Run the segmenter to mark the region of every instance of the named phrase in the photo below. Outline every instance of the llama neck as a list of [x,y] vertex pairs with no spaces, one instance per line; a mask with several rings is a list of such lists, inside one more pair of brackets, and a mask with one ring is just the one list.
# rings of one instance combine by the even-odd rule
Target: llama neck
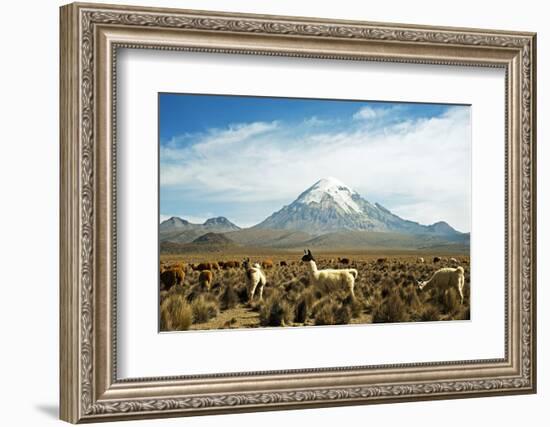
[[310,262],[309,260],[310,269],[312,273],[316,273],[318,271],[315,261],[311,260]]
[[421,286],[420,288],[421,290],[425,288],[427,286],[431,284],[432,278],[429,278],[431,279],[421,282]]

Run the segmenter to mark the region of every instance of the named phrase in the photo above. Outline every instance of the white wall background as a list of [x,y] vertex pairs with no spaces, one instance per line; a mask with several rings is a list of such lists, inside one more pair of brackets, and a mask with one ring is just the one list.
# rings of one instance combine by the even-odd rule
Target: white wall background
[[[2,63],[0,70],[0,198],[2,205],[0,212],[0,317],[2,348],[0,355],[0,417],[3,425],[42,426],[60,424],[57,418],[58,384],[58,84],[58,8],[62,3],[55,0],[4,3],[1,23]],[[306,425],[327,426],[351,422],[371,425],[446,426],[480,425],[488,422],[498,426],[527,425],[544,425],[550,403],[550,378],[547,367],[550,353],[550,338],[545,336],[550,318],[548,307],[550,293],[545,285],[549,278],[550,269],[544,261],[550,254],[549,232],[550,198],[546,188],[550,178],[549,168],[543,166],[550,161],[550,151],[545,144],[550,127],[539,118],[538,138],[539,238],[539,318],[538,322],[539,390],[538,395],[484,398],[446,401],[244,414],[197,418],[130,422],[123,425],[171,425],[206,426],[223,425],[256,426]],[[248,0],[177,0],[148,1],[132,0],[134,4],[173,7],[363,20],[538,31],[538,118],[549,117],[550,101],[546,76],[550,75],[550,34],[543,3],[533,0],[484,2],[465,0],[460,2],[414,1],[361,2],[346,0],[327,2],[299,0],[256,1]]]

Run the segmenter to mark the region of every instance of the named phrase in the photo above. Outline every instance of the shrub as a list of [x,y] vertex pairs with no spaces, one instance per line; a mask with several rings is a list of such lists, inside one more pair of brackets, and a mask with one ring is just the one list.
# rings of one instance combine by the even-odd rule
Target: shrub
[[312,283],[310,283],[310,279],[309,275],[304,275],[299,278],[299,282],[303,284],[306,288],[307,287]]
[[336,303],[330,300],[326,299],[317,305],[314,315],[314,321],[315,325],[332,325],[336,324],[335,309]]
[[304,291],[301,295],[296,304],[294,311],[295,322],[300,323],[305,323],[308,318],[309,318],[311,314],[311,310],[314,302],[314,296],[313,292],[309,291]]
[[436,321],[440,320],[440,313],[438,309],[434,306],[432,305],[428,305],[422,310],[420,318],[421,321]]
[[310,307],[308,304],[306,299],[302,298],[298,301],[298,302],[295,308],[295,312],[294,316],[295,318],[295,322],[300,323],[305,323],[308,317],[309,317]]
[[373,314],[373,322],[376,323],[401,322],[409,321],[410,317],[406,309],[406,305],[401,298],[398,291],[394,290],[389,293],[388,298],[383,301],[379,306],[375,307]]
[[242,286],[236,290],[236,292],[238,299],[240,303],[246,303],[248,300],[248,291],[246,287],[247,286]]
[[216,295],[219,295],[222,289],[222,283],[220,282],[216,282],[211,285],[211,287],[210,292]]
[[208,299],[202,295],[192,301],[191,308],[192,306],[193,323],[203,323],[207,322],[218,315],[219,309],[218,304],[216,300]]
[[352,314],[350,306],[346,304],[338,304],[335,308],[334,316],[335,318],[335,323],[340,325],[345,324],[349,324],[351,320],[352,316]]
[[318,301],[313,309],[314,325],[327,325],[346,324],[350,323],[352,316],[352,311],[351,306],[344,301],[344,303],[330,296],[327,296]]
[[191,306],[186,301],[182,294],[173,294],[166,297],[161,304],[160,315],[160,327],[162,331],[183,330],[188,330],[192,323],[193,317]]
[[405,294],[405,298],[404,299],[407,305],[410,309],[414,310],[419,309],[417,308],[421,306],[421,302],[418,296],[417,289],[413,286],[409,286]]
[[349,307],[350,315],[353,319],[359,317],[362,313],[363,309],[363,305],[360,301],[360,298],[364,298],[361,292],[356,292],[356,299],[353,299],[349,294],[342,302],[343,306]]
[[292,305],[295,305],[301,298],[302,293],[303,294],[304,290],[304,286],[301,282],[297,281],[291,281],[283,285],[284,291],[284,299]]
[[239,301],[239,297],[230,283],[225,288],[223,292],[220,297],[220,304],[222,309],[229,309],[235,307]]
[[259,319],[261,326],[285,326],[286,324],[291,322],[291,311],[290,306],[286,302],[282,300],[278,292],[273,292],[271,296],[265,300],[265,302],[261,305],[259,313]]
[[258,290],[256,290],[256,293],[254,299],[255,302],[263,304],[264,301],[269,299],[273,297],[273,295],[277,295],[278,297],[282,299],[282,289],[285,289],[280,286],[280,285],[271,284],[267,284],[264,288],[263,295],[263,299],[259,301]]
[[186,298],[189,303],[191,303],[201,296],[205,291],[200,284],[193,285],[195,286],[190,287],[187,293]]

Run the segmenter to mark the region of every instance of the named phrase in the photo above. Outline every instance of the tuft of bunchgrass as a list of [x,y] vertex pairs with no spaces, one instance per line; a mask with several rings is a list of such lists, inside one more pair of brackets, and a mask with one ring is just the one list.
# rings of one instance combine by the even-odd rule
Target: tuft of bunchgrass
[[335,325],[337,321],[336,322],[335,312],[338,306],[336,302],[329,299],[324,299],[317,304],[314,311],[314,325]]
[[193,317],[191,306],[188,304],[183,295],[175,293],[166,297],[161,304],[160,311],[160,329],[163,331],[177,331],[188,330],[192,323]]
[[418,295],[418,291],[414,285],[410,285],[406,288],[404,300],[407,306],[412,310],[418,310],[422,304]]
[[292,311],[288,303],[282,299],[278,292],[273,292],[261,305],[259,311],[259,319],[261,326],[285,326],[292,321]]
[[239,297],[233,286],[230,284],[228,284],[219,298],[220,304],[222,310],[233,308],[239,303]]
[[192,309],[193,323],[203,323],[207,322],[218,315],[219,311],[219,307],[218,302],[214,299],[208,298],[202,295],[192,301],[191,305]]
[[314,325],[332,325],[347,324],[351,321],[352,315],[352,310],[350,305],[335,298],[327,295],[317,302],[313,310]]
[[301,293],[300,297],[296,303],[294,310],[295,323],[305,323],[310,316],[315,299],[314,293],[309,289]]
[[434,306],[432,305],[427,305],[422,311],[420,316],[420,320],[423,321],[439,321],[440,319],[440,314],[439,310]]
[[394,289],[395,290],[389,291],[387,298],[383,300],[383,302],[373,310],[373,323],[383,323],[406,322],[410,320],[406,305],[402,299],[399,291]]
[[248,291],[245,285],[240,287],[238,287],[235,291],[237,295],[239,302],[244,304],[244,303],[248,302]]
[[203,287],[199,284],[196,284],[192,286],[187,290],[186,297],[187,301],[192,304],[194,301],[202,295],[206,293],[206,292]]
[[353,318],[357,318],[362,314],[364,307],[364,297],[362,292],[356,291],[356,297],[355,299],[348,295],[342,302],[343,306],[349,307],[350,315]]
[[350,307],[350,305],[340,303],[336,306],[334,315],[336,323],[336,324],[340,325],[349,324],[351,320],[352,316],[352,311]]

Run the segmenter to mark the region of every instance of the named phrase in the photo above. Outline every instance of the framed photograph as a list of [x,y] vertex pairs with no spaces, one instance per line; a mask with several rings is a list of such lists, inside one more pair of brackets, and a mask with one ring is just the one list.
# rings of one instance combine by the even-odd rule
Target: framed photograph
[[536,329],[535,34],[528,33],[88,4],[73,4],[61,7],[61,301],[60,326],[61,418],[72,423],[221,413],[529,393],[536,392]]

